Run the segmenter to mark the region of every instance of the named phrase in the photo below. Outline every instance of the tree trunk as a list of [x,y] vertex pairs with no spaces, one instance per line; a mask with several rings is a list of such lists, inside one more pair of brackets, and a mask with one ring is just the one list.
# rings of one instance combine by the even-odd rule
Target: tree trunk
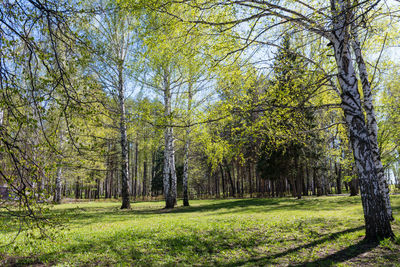
[[143,198],[145,198],[147,194],[147,161],[146,156],[143,163],[143,189],[142,194]]
[[189,206],[188,187],[188,179],[189,163],[189,159],[190,137],[190,131],[191,115],[192,93],[192,84],[193,83],[189,82],[188,91],[188,104],[187,108],[188,114],[188,126],[186,126],[186,131],[184,151],[184,160],[183,181],[183,205],[185,206]]
[[303,192],[302,186],[303,182],[302,181],[302,173],[301,166],[299,166],[298,162],[298,158],[295,154],[294,163],[294,167],[296,174],[296,183],[295,187],[296,187],[297,198],[300,199],[302,198],[302,190]]
[[249,186],[249,190],[250,198],[252,198],[253,191],[252,184],[252,166],[251,162],[249,162],[248,167],[248,176]]
[[342,194],[342,173],[341,164],[339,163],[335,163],[335,169],[337,170],[336,173],[337,176],[336,181],[337,191],[336,189],[337,194]]
[[[61,182],[62,176],[61,157],[60,157],[58,161],[58,165],[56,175],[55,186],[54,203],[59,204],[61,203],[62,183]],[[63,126],[60,126],[59,133],[59,142],[60,150],[62,150],[63,140],[63,133],[61,127]]]
[[316,167],[313,167],[313,171],[312,182],[312,195],[315,196],[316,194],[316,186],[317,182],[316,181]]
[[61,203],[61,191],[62,187],[61,182],[62,170],[61,166],[58,166],[57,169],[55,185],[54,203],[59,204]]
[[155,153],[157,152],[153,151],[153,153],[151,155],[151,173],[150,190],[150,195],[153,196],[153,190],[154,192],[152,185],[154,179],[155,173]]
[[240,189],[239,172],[239,165],[237,160],[236,163],[236,168],[235,166],[235,162],[236,161],[232,160],[232,175],[233,183],[236,184],[236,196],[239,197],[240,197]]
[[78,177],[75,183],[75,199],[79,199],[80,197],[80,188],[79,177]]
[[303,196],[307,196],[308,194],[308,177],[306,171],[306,167],[302,165],[301,166],[301,184],[302,188]]
[[243,166],[239,166],[240,170],[241,170],[240,175],[241,173],[241,197],[244,197],[244,184],[245,178],[244,180],[245,174],[245,167]]
[[353,178],[349,183],[349,186],[350,196],[357,196],[358,194],[358,185],[357,178]]
[[118,98],[119,102],[120,122],[120,134],[121,156],[121,190],[122,202],[121,209],[126,209],[130,208],[129,189],[129,176],[128,153],[127,131],[126,127],[125,106],[124,88],[123,81],[123,66],[121,61],[118,67]]
[[303,195],[307,196],[309,195],[310,187],[310,182],[309,167],[308,162],[305,162],[305,188],[304,192],[305,194]]
[[218,200],[220,198],[220,194],[219,181],[219,176],[217,172],[214,172],[215,186],[215,196]]
[[380,151],[378,143],[378,127],[375,113],[373,104],[371,88],[370,83],[368,79],[368,74],[364,60],[361,52],[361,48],[356,29],[352,28],[353,41],[352,44],[356,59],[359,71],[359,74],[362,86],[364,99],[363,106],[366,113],[367,121],[367,125],[372,154],[375,165],[379,188],[384,198],[385,204],[387,211],[390,220],[394,220],[392,213],[392,210],[390,202],[389,191],[388,184],[384,174],[384,170],[380,156]]
[[355,162],[358,172],[361,196],[364,211],[364,215],[366,230],[366,239],[375,240],[381,238],[394,237],[391,227],[384,199],[379,187],[375,165],[373,158],[373,154],[364,115],[362,110],[361,101],[358,89],[358,83],[353,65],[349,47],[349,32],[348,28],[351,9],[348,5],[348,1],[342,0],[332,0],[333,23],[332,40],[338,71],[338,79],[342,92],[341,96],[342,104],[341,104],[345,117],[346,124],[348,128]]
[[164,80],[163,78],[164,86],[164,114],[165,120],[167,124],[164,131],[165,146],[164,155],[164,160],[163,181],[166,206],[165,208],[174,208],[176,201],[176,179],[175,160],[175,156],[173,134],[171,112],[171,100],[170,77],[168,70],[164,68]]
[[174,149],[173,132],[172,128],[170,128],[168,132],[169,132],[168,136],[167,136],[169,144],[169,146],[168,144],[169,150],[168,154],[169,158],[167,159],[169,167],[168,168],[169,173],[168,174],[168,184],[169,182],[168,192],[166,189],[167,195],[166,204],[166,208],[172,208],[175,206],[176,202],[177,190],[177,186],[176,182],[177,180],[175,166],[175,153]]
[[232,197],[235,197],[235,187],[233,179],[231,173],[229,169],[229,166],[226,160],[227,159],[224,159],[226,172],[227,172],[228,177],[231,187],[231,192],[230,192]]
[[101,186],[100,179],[96,179],[97,188],[96,195],[96,199],[100,199],[100,196],[101,192],[100,194],[101,188]]
[[222,186],[223,195],[224,199],[226,197],[225,182],[224,172],[223,168],[221,164],[219,164],[221,174],[221,178]]
[[135,148],[135,159],[134,176],[134,180],[132,182],[133,190],[132,190],[134,198],[135,200],[137,195],[137,187],[138,169],[138,137],[136,137]]
[[[190,142],[189,138],[190,130],[188,126],[186,129],[186,140],[184,148],[184,161],[183,180],[183,205],[185,206],[189,206],[188,187],[188,178],[189,158],[189,150]],[[189,111],[190,109],[190,104],[189,106]]]
[[316,194],[318,196],[322,196],[323,194],[323,190],[322,188],[320,179],[317,174],[318,174],[317,169],[318,168],[314,168],[314,173],[313,178],[314,176],[314,182]]

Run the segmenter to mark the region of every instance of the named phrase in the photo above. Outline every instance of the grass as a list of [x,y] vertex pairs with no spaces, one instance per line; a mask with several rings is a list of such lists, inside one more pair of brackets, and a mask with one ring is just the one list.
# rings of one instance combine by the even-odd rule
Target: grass
[[[364,229],[360,197],[330,197],[308,198],[302,200],[288,199],[251,199],[207,200],[191,201],[191,207],[181,207],[168,211],[162,209],[164,202],[133,202],[131,211],[119,210],[120,202],[92,202],[57,205],[50,211],[53,215],[63,219],[69,219],[64,228],[56,230],[51,240],[21,234],[12,245],[0,247],[0,265],[55,265],[62,266],[133,265],[156,266],[162,265],[173,266],[264,266],[268,265],[313,266],[366,266],[389,265],[400,266],[400,238],[396,241],[386,240],[374,244],[363,242]],[[15,227],[8,218],[3,216],[0,222],[0,245],[9,242],[14,236]],[[395,220],[392,225],[396,235],[400,237],[400,195],[392,196]]]

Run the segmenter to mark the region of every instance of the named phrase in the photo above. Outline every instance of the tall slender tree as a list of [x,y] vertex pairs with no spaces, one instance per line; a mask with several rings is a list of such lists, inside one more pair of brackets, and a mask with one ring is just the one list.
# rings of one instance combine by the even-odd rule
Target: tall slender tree
[[82,26],[95,49],[91,66],[92,70],[105,91],[111,95],[115,101],[116,107],[109,103],[103,103],[114,115],[118,116],[118,125],[120,149],[120,171],[122,204],[120,209],[125,209],[130,208],[130,200],[128,150],[127,120],[126,107],[126,99],[128,95],[127,81],[132,73],[133,67],[132,63],[135,57],[134,50],[136,20],[131,13],[111,1],[105,3],[101,12],[96,16],[88,16],[85,23]]

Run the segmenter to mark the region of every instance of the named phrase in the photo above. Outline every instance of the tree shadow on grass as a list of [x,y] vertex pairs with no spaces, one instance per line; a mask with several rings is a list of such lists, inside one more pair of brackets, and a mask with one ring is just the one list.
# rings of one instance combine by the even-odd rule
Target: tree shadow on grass
[[[333,241],[337,239],[342,235],[358,231],[365,228],[361,226],[359,227],[353,228],[330,234],[324,238],[285,251],[263,257],[240,261],[223,265],[224,266],[241,266],[247,264],[253,265],[257,265],[272,264],[271,260],[287,256],[288,254],[299,252],[300,250],[312,248],[317,246],[326,242]],[[303,266],[307,264],[320,266],[324,263],[331,262],[336,259],[340,260],[341,258],[344,262],[344,255],[348,255],[349,259],[372,249],[378,245],[374,243],[365,243],[365,240],[360,242],[334,254],[328,256],[311,263],[304,263],[295,266]],[[357,250],[360,245],[363,249]],[[371,245],[366,246],[366,244],[372,244]]]
[[[179,207],[166,211],[162,211],[160,212],[177,213],[204,212],[223,210],[219,214],[231,213],[231,210],[236,209],[241,212],[245,212],[257,210],[259,212],[267,212],[281,210],[285,211],[300,210],[308,211],[311,209],[314,211],[341,209],[349,205],[354,205],[361,204],[361,198],[351,198],[341,199],[325,197],[323,198],[316,198],[305,198],[300,200],[293,198],[262,198],[260,199],[256,198],[232,200],[220,200],[216,203],[201,205],[196,205],[188,207]],[[133,212],[140,213],[150,213],[155,211],[153,210],[140,210]],[[266,207],[263,210],[258,208],[262,206]]]
[[[267,209],[263,209],[262,211],[276,210],[285,210],[296,209],[296,207],[303,204],[303,203],[288,199],[240,199],[242,200],[227,201],[204,205],[185,207],[178,207],[167,212],[170,213],[181,213],[204,212],[211,212],[220,210],[224,210],[219,214],[230,213],[235,209],[243,212],[251,210],[256,209],[260,211],[259,207],[263,206]],[[287,205],[286,202],[290,202]]]
[[138,215],[149,216],[161,214],[181,214],[201,212],[218,212],[218,214],[222,215],[226,213],[232,213],[232,211],[236,209],[241,212],[252,211],[256,208],[258,212],[260,206],[265,206],[265,209],[262,209],[263,212],[267,212],[271,210],[294,210],[299,205],[304,205],[293,200],[284,200],[291,202],[288,204],[280,204],[284,201],[281,199],[242,199],[240,200],[229,200],[217,203],[196,205],[188,207],[178,207],[168,210],[160,208],[146,208],[138,207],[132,202],[132,210],[121,210],[115,207],[87,207],[81,208],[79,207],[52,211],[53,215],[59,218],[73,218],[74,223],[80,223],[80,221],[85,220],[85,223],[104,221],[105,217],[107,222],[117,221],[130,220],[132,216]]
[[83,220],[87,224],[103,221],[111,222],[129,220],[134,216],[150,216],[162,214],[182,214],[202,212],[212,212],[216,215],[232,214],[233,211],[238,214],[249,213],[249,212],[266,213],[280,211],[297,211],[301,210],[308,211],[312,209],[313,211],[340,208],[345,207],[344,203],[337,203],[324,199],[307,199],[301,200],[286,198],[265,198],[263,199],[255,199],[219,200],[214,203],[206,204],[197,204],[187,207],[180,206],[173,209],[163,209],[159,207],[145,208],[138,206],[132,203],[132,210],[121,210],[116,207],[95,207],[73,208],[51,211],[59,218],[74,218],[70,223],[75,224],[80,224]]
[[[41,266],[52,266],[60,263],[64,263],[65,260],[76,258],[76,254],[85,254],[89,252],[102,253],[102,256],[88,259],[84,258],[89,262],[79,262],[78,266],[113,266],[118,262],[130,263],[142,257],[143,253],[131,246],[126,248],[122,251],[116,247],[116,241],[105,238],[96,242],[88,241],[73,245],[67,246],[65,249],[42,254],[33,254],[29,257],[13,257],[15,256],[7,257],[2,261],[0,261],[0,266],[30,266],[34,265]],[[117,259],[110,257],[103,251],[105,250],[111,252],[118,257]]]
[[327,256],[314,261],[301,264],[294,266],[331,266],[331,265],[347,261],[352,259],[360,255],[370,251],[378,246],[380,242],[373,242],[363,239],[357,243],[335,253],[328,255]]
[[[308,198],[300,200],[289,198],[255,198],[251,199],[228,199],[213,201],[206,203],[195,203],[189,207],[184,207],[180,206],[170,210],[161,209],[162,201],[159,206],[149,207],[145,207],[132,203],[132,210],[120,210],[118,206],[110,206],[76,207],[72,208],[51,210],[47,216],[54,217],[66,222],[66,225],[79,225],[83,222],[86,224],[92,224],[100,222],[106,222],[110,223],[118,221],[124,221],[131,220],[133,216],[150,216],[162,214],[184,214],[193,213],[212,212],[216,215],[233,214],[243,214],[251,212],[266,213],[280,211],[297,211],[302,210],[306,211],[313,210],[322,210],[346,207],[345,203],[356,204],[359,199]],[[3,233],[15,232],[16,228],[11,223],[7,223]]]
[[[191,259],[194,254],[198,255],[203,261],[199,263],[208,265],[213,263],[213,256],[220,255],[224,251],[228,252],[243,249],[251,251],[255,247],[270,244],[274,246],[280,237],[275,235],[275,231],[271,232],[266,229],[259,229],[254,234],[255,238],[246,238],[237,231],[232,231],[232,229],[213,229],[210,231],[187,227],[185,232],[181,232],[182,228],[173,235],[164,235],[159,231],[154,232],[152,231],[121,230],[107,235],[80,237],[70,244],[66,244],[50,252],[42,254],[38,251],[39,254],[35,256],[18,260],[17,265],[27,265],[40,262],[47,263],[61,263],[69,258],[81,257],[80,255],[90,252],[102,256],[95,258],[90,258],[88,262],[82,262],[83,265],[112,265],[118,263],[134,264],[135,263],[143,263],[147,265],[152,265],[159,264],[147,253],[143,254],[143,249],[147,246],[146,243],[155,243],[149,248],[161,250],[168,255],[163,263],[174,265],[178,261],[184,264],[193,264]],[[302,249],[310,248],[326,242],[332,241],[344,234],[359,231],[364,227],[357,227],[330,234],[320,235],[322,238],[310,243],[269,256],[243,261],[239,261],[232,263],[218,263],[218,265],[227,266],[237,266],[245,264],[258,265],[273,264],[274,260],[288,255],[289,254],[298,252]],[[286,235],[282,235],[282,242],[287,240]],[[149,250],[148,253],[160,253]],[[108,250],[112,255],[108,254]],[[155,256],[162,256],[158,254]]]

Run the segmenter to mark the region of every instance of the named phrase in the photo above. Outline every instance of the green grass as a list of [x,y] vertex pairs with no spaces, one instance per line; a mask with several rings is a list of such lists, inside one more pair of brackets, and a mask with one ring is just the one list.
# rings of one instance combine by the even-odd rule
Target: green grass
[[[224,266],[307,265],[313,266],[348,265],[361,266],[400,265],[400,238],[395,242],[385,240],[375,244],[365,243],[363,239],[364,232],[362,210],[359,197],[319,197],[300,200],[290,199],[240,199],[191,201],[191,207],[179,207],[171,211],[162,210],[163,202],[143,202],[133,203],[130,211],[120,211],[118,202],[94,202],[65,204],[54,207],[51,212],[56,216],[69,219],[64,228],[59,230],[51,239],[35,238],[29,235],[20,235],[12,245],[0,247],[0,265],[27,265],[38,264],[68,266],[124,265],[166,266],[208,266],[213,265]],[[16,228],[7,217],[0,217],[0,245],[9,242],[14,236]],[[392,196],[392,204],[396,220],[392,225],[396,235],[400,237],[400,196]]]

